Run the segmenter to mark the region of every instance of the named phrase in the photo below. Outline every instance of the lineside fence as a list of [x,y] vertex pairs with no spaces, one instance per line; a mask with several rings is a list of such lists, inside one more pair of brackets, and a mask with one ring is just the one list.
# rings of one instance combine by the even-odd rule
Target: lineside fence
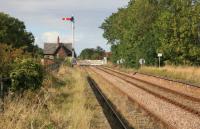
[[45,66],[44,65],[44,69],[46,72],[50,72],[58,69],[62,64],[60,63],[56,63],[52,64],[49,65]]

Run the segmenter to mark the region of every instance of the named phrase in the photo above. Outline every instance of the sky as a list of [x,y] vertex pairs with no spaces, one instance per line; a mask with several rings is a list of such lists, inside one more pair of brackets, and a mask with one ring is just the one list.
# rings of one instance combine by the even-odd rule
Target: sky
[[103,31],[99,27],[107,17],[109,17],[112,13],[116,12],[118,8],[126,7],[129,1],[130,0],[0,0],[0,12],[6,13],[23,21],[26,25],[27,31],[32,32],[36,39],[35,43],[39,45],[39,47],[43,48],[44,42],[56,42],[59,35],[61,42],[72,42],[72,30],[71,23],[66,21],[61,20],[64,17],[69,17],[74,15],[75,19],[75,49],[78,54],[85,48],[95,48],[96,46],[100,46],[109,52],[110,47],[107,43],[106,39],[102,37]]

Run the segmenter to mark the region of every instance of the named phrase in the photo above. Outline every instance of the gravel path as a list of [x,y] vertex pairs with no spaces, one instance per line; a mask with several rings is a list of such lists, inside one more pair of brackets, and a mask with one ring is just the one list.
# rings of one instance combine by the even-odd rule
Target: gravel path
[[128,83],[118,78],[101,71],[97,69],[93,68],[94,70],[104,77],[109,79],[112,83],[117,84],[114,86],[116,86],[120,89],[125,92],[131,97],[135,99],[143,105],[145,105],[148,110],[160,117],[167,123],[173,126],[178,129],[199,129],[200,127],[200,118],[182,109],[164,101],[136,87],[134,87]]

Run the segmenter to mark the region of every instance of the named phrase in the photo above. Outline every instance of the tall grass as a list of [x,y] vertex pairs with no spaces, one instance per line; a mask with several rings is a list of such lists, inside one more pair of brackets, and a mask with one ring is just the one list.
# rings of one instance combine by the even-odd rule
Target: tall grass
[[199,83],[200,85],[200,67],[184,66],[167,66],[159,68],[155,67],[141,67],[143,68],[139,69],[139,72],[149,73],[151,74],[167,77],[172,79],[176,79],[186,81],[192,83]]
[[107,65],[109,67],[117,69],[123,71],[123,72],[132,73],[137,71],[140,72],[151,74],[159,76],[167,77],[171,79],[175,79],[180,80],[187,82],[192,83],[199,85],[200,85],[200,67],[190,66],[176,66],[168,65],[160,68],[151,66],[144,66],[139,69],[130,68],[126,68],[118,65],[115,65],[109,62]]
[[42,89],[38,90],[37,92],[27,91],[21,96],[11,94],[5,98],[5,112],[0,113],[0,128],[3,129],[90,129],[90,122],[95,112],[90,108],[89,108],[84,105],[93,105],[93,100],[89,101],[87,100],[92,96],[87,96],[85,92],[88,86],[86,79],[85,74],[77,68],[74,69],[70,68],[62,67],[58,73],[52,73],[55,75],[48,75],[44,81]]

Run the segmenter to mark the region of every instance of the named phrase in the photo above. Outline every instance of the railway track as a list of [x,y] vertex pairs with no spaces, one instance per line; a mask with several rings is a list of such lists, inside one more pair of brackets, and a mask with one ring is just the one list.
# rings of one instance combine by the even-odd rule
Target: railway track
[[185,110],[195,115],[200,116],[200,100],[191,96],[186,95],[170,89],[165,88],[155,84],[148,82],[144,80],[139,79],[124,73],[114,70],[107,68],[103,68],[97,67],[97,69],[101,70],[107,73],[117,77],[121,79],[122,79],[128,83],[141,89],[167,102],[177,106],[180,108]]
[[[185,85],[193,87],[200,89],[200,83],[194,83],[193,81],[193,83],[186,81],[181,80],[171,79],[167,77],[154,75],[152,74],[141,72],[133,72],[133,75],[138,74],[147,76],[152,77],[159,79],[165,80],[171,82],[173,82]],[[104,66],[102,67],[106,68],[110,68],[112,67]]]
[[198,88],[200,89],[200,84],[196,83],[192,83],[185,81],[172,79],[165,77],[158,76],[145,73],[140,72],[136,72],[133,74],[138,74],[136,73],[143,75],[156,78],[159,79],[165,80],[168,81],[177,83],[189,86],[193,87]]
[[[139,72],[133,72],[132,74],[128,73],[125,73],[128,75],[139,79],[146,80],[142,78],[146,78],[148,80],[145,82],[154,82],[151,84],[156,84],[158,86],[166,87],[168,89],[175,90],[173,91],[178,91],[178,92],[183,94],[184,95],[190,96],[194,96],[193,99],[194,97],[197,101],[198,103],[198,98],[200,101],[200,95],[199,97],[200,89],[200,84],[196,83],[190,83],[186,81],[180,80],[171,79],[166,77],[158,76],[150,74],[143,73]],[[111,69],[113,68],[106,66],[102,66],[105,68]]]
[[[106,82],[115,88],[117,88],[120,92],[121,90],[121,93],[125,95],[130,101],[138,105],[138,107],[142,110],[146,112],[146,114],[155,120],[160,123],[162,123],[162,124],[165,128],[166,129],[175,129],[175,127],[167,123],[160,117],[156,114],[148,110],[145,105],[142,104],[138,101],[130,96],[125,92],[119,88],[115,86],[116,85],[112,83],[108,78],[102,77]],[[94,70],[90,68],[89,69],[91,70],[98,75],[100,74]]]
[[[188,97],[192,99],[193,101],[200,102],[200,99],[189,95],[183,94],[185,93],[178,92],[174,90],[169,89],[161,86],[157,84],[151,83],[151,82],[140,79],[137,78],[126,73],[115,70],[112,69],[107,67],[102,67],[104,68],[111,71],[116,73],[123,74],[125,76],[135,80],[143,82],[147,84],[152,85],[156,87],[163,88],[161,89],[168,90],[170,92],[172,92],[176,94],[181,94],[183,97],[188,98]],[[199,89],[200,87],[199,87],[196,85],[191,84],[183,82],[178,81],[176,80],[172,80],[165,78],[160,77],[147,74],[141,73],[138,74],[149,76],[154,77],[158,79],[162,79],[165,80],[179,83],[184,84],[188,86],[194,87]],[[136,71],[135,75],[137,73]]]
[[110,121],[110,119],[112,119],[111,122],[109,122],[111,126],[111,128],[116,129],[134,129],[132,128],[127,125],[119,114],[113,107],[111,103],[104,94],[93,79],[92,78],[88,76],[87,81],[88,79],[88,82],[96,95],[97,96],[99,97],[99,102],[100,100],[102,104],[103,103],[102,107],[107,110],[107,114],[104,115],[112,114],[110,115],[112,116],[107,116],[108,121]]

